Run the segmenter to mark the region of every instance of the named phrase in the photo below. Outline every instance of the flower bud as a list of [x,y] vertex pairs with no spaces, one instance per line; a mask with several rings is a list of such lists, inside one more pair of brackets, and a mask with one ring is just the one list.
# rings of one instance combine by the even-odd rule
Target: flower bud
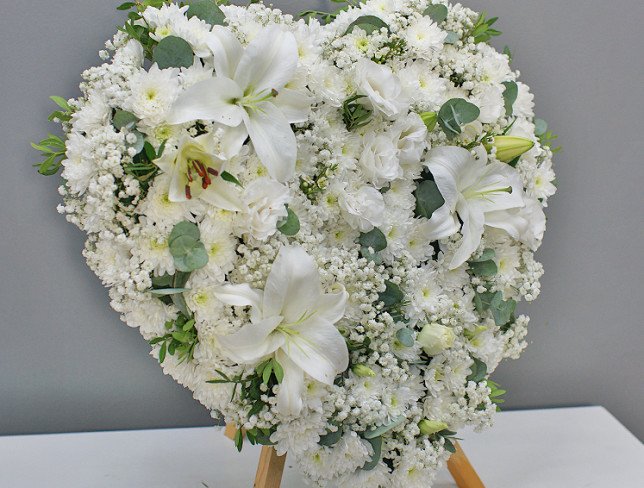
[[432,323],[425,326],[421,332],[417,335],[417,341],[422,347],[425,352],[430,356],[434,356],[453,346],[455,339],[455,335],[451,328],[436,323]]
[[494,147],[496,148],[496,158],[500,161],[508,163],[533,148],[535,143],[531,140],[523,137],[511,136],[502,136],[504,135],[490,138],[483,144],[488,152]]
[[448,428],[448,426],[445,422],[425,419],[420,421],[418,425],[422,434],[425,435],[432,435]]
[[419,115],[425,124],[428,130],[428,131],[432,131],[436,126],[438,119],[438,114],[435,112],[424,112]]
[[365,365],[361,364],[356,364],[358,365],[354,365],[352,369],[353,373],[360,377],[374,377],[376,374],[372,369]]

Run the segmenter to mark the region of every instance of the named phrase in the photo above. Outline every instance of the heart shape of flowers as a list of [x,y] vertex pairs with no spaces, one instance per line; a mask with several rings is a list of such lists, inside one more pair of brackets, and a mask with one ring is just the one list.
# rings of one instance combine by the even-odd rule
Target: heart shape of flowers
[[370,0],[325,16],[325,26],[313,17],[298,20],[259,4],[239,7],[198,0],[181,7],[171,1],[149,0],[121,5],[131,10],[128,21],[101,54],[106,63],[83,73],[82,96],[70,102],[54,97],[61,108],[53,117],[63,123],[67,140],[51,136],[35,146],[46,155],[39,172],[50,175],[63,168],[61,213],[89,235],[83,256],[110,291],[113,306],[129,326],[139,328],[165,372],[187,387],[212,414],[244,429],[248,442],[272,445],[294,457],[307,477],[320,486],[426,487],[454,447],[451,439],[463,425],[488,426],[503,392],[489,377],[503,358],[517,358],[525,345],[527,317],[515,313],[517,301],[537,298],[542,267],[533,259],[545,229],[544,206],[555,191],[549,133],[543,121],[534,118],[532,95],[510,67],[510,55],[497,53],[486,41],[497,34],[493,21],[462,6],[427,0]]

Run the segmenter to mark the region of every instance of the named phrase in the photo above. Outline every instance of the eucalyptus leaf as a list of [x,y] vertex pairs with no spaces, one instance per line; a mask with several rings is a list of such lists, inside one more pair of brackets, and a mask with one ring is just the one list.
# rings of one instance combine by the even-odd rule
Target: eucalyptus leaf
[[477,311],[481,314],[485,312],[490,309],[492,302],[496,299],[497,295],[502,300],[502,294],[500,291],[496,292],[491,292],[487,291],[482,293],[476,293],[474,299],[474,304]]
[[503,83],[505,89],[503,95],[505,106],[506,115],[510,117],[513,113],[513,106],[517,99],[518,95],[518,86],[516,82],[512,81],[508,81]]
[[444,41],[445,44],[454,44],[458,42],[460,38],[458,34],[454,32],[450,31],[448,31],[446,37]]
[[452,138],[461,133],[461,127],[476,120],[480,114],[480,109],[475,105],[461,98],[454,98],[445,103],[441,108],[439,112],[439,123],[448,138]]
[[369,15],[358,17],[352,24],[350,24],[345,34],[346,35],[352,32],[355,27],[358,27],[363,30],[368,34],[378,31],[383,27],[389,30],[389,25],[377,16]]
[[402,424],[405,420],[405,416],[400,416],[395,418],[390,422],[386,424],[371,430],[364,432],[362,436],[365,440],[374,439],[383,435],[397,427]]
[[200,269],[206,266],[209,258],[206,250],[203,244],[199,242],[196,246],[179,256],[174,256],[175,267],[180,271],[186,272],[193,271]]
[[383,302],[385,309],[387,309],[399,304],[403,301],[404,295],[402,291],[398,285],[390,281],[385,281],[386,287],[385,291],[379,295],[379,301]]
[[136,140],[133,144],[128,144],[128,147],[136,149],[135,150],[137,155],[143,151],[145,143],[145,136],[140,132],[136,130],[134,130],[130,133],[136,136]]
[[434,22],[439,23],[443,22],[447,18],[448,14],[448,9],[446,5],[440,4],[435,4],[427,7],[427,8],[422,15],[429,16]]
[[329,447],[334,445],[339,442],[343,435],[343,430],[341,426],[340,426],[337,431],[333,432],[331,431],[324,435],[320,437],[318,444],[322,446],[326,446]]
[[546,134],[548,129],[548,125],[546,121],[542,119],[536,118],[534,120],[535,130],[535,134],[538,138]]
[[115,128],[120,131],[124,128],[129,129],[133,128],[138,122],[138,118],[133,114],[127,111],[121,109],[115,111],[112,122]]
[[173,68],[187,68],[192,66],[194,61],[194,53],[191,46],[184,39],[174,36],[168,36],[161,40],[155,48],[153,54],[153,61],[157,64],[160,69]]
[[216,25],[224,25],[225,15],[214,0],[198,0],[189,3],[189,8],[187,12],[188,17],[191,18],[195,16],[200,19],[213,26]]
[[499,292],[493,299],[490,306],[496,325],[502,327],[506,325],[511,321],[516,308],[517,303],[514,299],[506,300],[502,300],[502,294]]
[[187,236],[191,237],[195,240],[199,240],[201,236],[198,226],[194,223],[189,221],[182,221],[175,225],[170,235],[168,240],[168,244],[171,245],[175,239],[181,236]]
[[470,272],[476,276],[481,277],[490,277],[496,275],[498,271],[498,267],[495,261],[494,262],[495,253],[493,249],[485,249],[481,257],[473,260],[468,263]]
[[374,227],[374,229],[366,233],[361,234],[358,240],[359,244],[364,248],[372,248],[375,253],[379,252],[387,248],[387,241],[385,236],[380,229]]
[[382,454],[382,447],[383,441],[382,437],[378,437],[371,439],[366,439],[371,445],[373,449],[373,454],[371,460],[366,463],[362,468],[362,470],[369,471],[374,469],[380,462]]
[[288,213],[287,217],[282,222],[278,223],[278,230],[283,234],[287,236],[293,236],[297,235],[301,227],[300,222],[298,217],[291,209],[287,207]]
[[404,346],[409,348],[414,346],[415,341],[413,331],[407,328],[402,328],[397,331],[396,336],[398,341]]
[[470,368],[472,372],[466,379],[468,382],[472,381],[476,383],[480,382],[484,380],[487,373],[487,365],[482,361],[477,358],[473,358],[473,364]]
[[434,212],[444,205],[445,201],[438,188],[435,182],[430,180],[425,180],[420,183],[415,191],[416,203],[416,216],[430,218]]

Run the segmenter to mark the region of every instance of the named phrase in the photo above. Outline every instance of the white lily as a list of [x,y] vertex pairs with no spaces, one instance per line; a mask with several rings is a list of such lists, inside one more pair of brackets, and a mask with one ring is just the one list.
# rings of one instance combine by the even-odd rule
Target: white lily
[[210,204],[226,210],[237,211],[241,210],[243,205],[234,184],[224,181],[221,176],[225,169],[225,160],[218,156],[215,140],[209,133],[193,138],[186,134],[181,139],[177,148],[167,147],[161,157],[154,162],[162,171],[170,176],[169,183],[168,199],[172,202],[182,202],[199,198]]
[[221,286],[215,294],[223,303],[236,306],[251,306],[251,322],[236,333],[218,338],[223,352],[232,360],[242,364],[254,364],[272,354],[283,368],[285,374],[278,393],[278,409],[286,415],[297,415],[302,409],[302,397],[304,389],[304,373],[323,384],[332,385],[336,376],[348,368],[348,350],[344,339],[334,324],[343,317],[348,295],[341,285],[332,293],[322,293],[318,268],[312,257],[299,247],[286,246],[281,249],[272,267],[263,291],[251,288],[248,284]]
[[168,122],[172,124],[179,124],[196,120],[214,121],[229,127],[239,148],[249,136],[259,157],[271,176],[282,182],[288,181],[294,174],[297,152],[297,143],[290,124],[307,121],[310,104],[308,97],[296,91],[285,88],[286,84],[293,79],[298,65],[297,43],[292,33],[284,31],[274,25],[261,31],[245,49],[230,30],[222,26],[216,26],[208,39],[208,46],[213,51],[216,76],[193,85],[180,95],[173,106]]
[[[429,153],[426,165],[434,177],[436,183],[452,215],[456,212],[462,222],[461,232],[463,236],[461,245],[454,255],[449,268],[454,269],[462,265],[479,246],[486,222],[486,216],[492,212],[524,207],[523,186],[519,174],[507,164],[496,162],[488,164],[486,150],[482,147],[478,147],[476,159],[468,150],[461,147],[446,146],[434,149]],[[432,216],[432,220],[439,216]]]

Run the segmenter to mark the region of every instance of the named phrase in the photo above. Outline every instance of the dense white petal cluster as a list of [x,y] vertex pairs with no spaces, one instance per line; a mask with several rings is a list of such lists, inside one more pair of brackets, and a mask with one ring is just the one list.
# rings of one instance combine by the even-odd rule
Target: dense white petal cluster
[[454,431],[466,425],[490,426],[495,408],[495,385],[487,379],[504,358],[517,358],[525,346],[528,318],[514,313],[517,302],[538,297],[543,269],[533,258],[545,232],[544,208],[556,189],[551,149],[536,125],[533,96],[510,66],[510,59],[474,37],[478,14],[461,6],[426,0],[370,0],[340,13],[330,25],[295,19],[259,4],[220,7],[227,20],[215,26],[170,1],[160,8],[146,8],[137,27],[149,30],[148,43],[175,37],[185,40],[193,51],[188,65],[160,69],[153,50],[120,31],[102,54],[107,63],[83,73],[82,98],[70,101],[73,113],[68,122],[60,212],[89,235],[83,256],[110,291],[112,306],[149,341],[165,372],[184,385],[216,416],[245,429],[251,442],[274,443],[279,452],[289,452],[312,482],[322,487],[389,488],[426,487],[448,455]]

